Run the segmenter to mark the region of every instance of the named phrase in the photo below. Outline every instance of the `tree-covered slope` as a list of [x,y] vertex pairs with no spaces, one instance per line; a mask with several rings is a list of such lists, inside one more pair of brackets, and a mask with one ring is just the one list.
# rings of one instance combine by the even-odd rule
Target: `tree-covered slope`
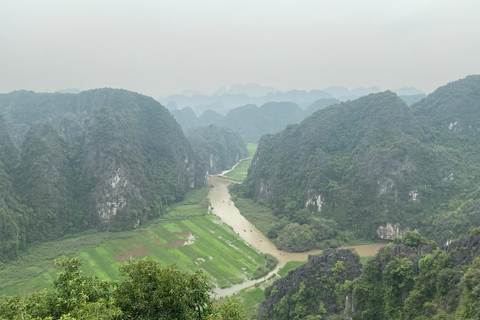
[[396,241],[382,250],[370,261],[364,266],[362,276],[352,283],[351,290],[355,303],[351,306],[350,313],[354,319],[477,319],[480,315],[479,297],[480,279],[480,241],[479,229],[471,229],[468,235],[463,235],[457,240],[437,250],[436,244],[428,244],[416,233],[407,233],[402,242]]
[[70,221],[75,215],[70,212],[70,207],[73,202],[73,191],[69,183],[73,172],[69,166],[68,149],[65,140],[49,122],[41,121],[32,123],[22,145],[21,160],[16,170],[16,179],[15,184],[22,202],[31,209],[28,213],[28,223],[27,242],[37,242],[55,239],[71,229]]
[[17,257],[20,251],[26,248],[26,226],[24,212],[26,208],[21,204],[17,195],[13,187],[13,173],[14,167],[18,161],[18,152],[11,140],[3,116],[0,113],[0,262]]
[[318,256],[310,255],[307,263],[289,272],[287,276],[275,281],[271,287],[266,288],[265,293],[266,299],[260,305],[257,319],[262,320],[322,319],[341,312],[344,298],[340,291],[344,291],[343,286],[361,275],[361,266],[358,255],[349,250],[342,250],[336,251],[331,249]]
[[262,135],[269,133],[275,133],[283,129],[289,124],[296,123],[300,121],[304,118],[302,110],[299,106],[292,102],[268,102],[259,107],[255,105],[247,105],[230,110],[220,122],[221,125],[228,126],[241,135],[246,142],[256,143]]
[[[21,159],[11,156],[0,159],[6,163],[6,183],[14,183],[13,197],[21,198],[21,202],[27,209],[17,210],[23,221],[16,224],[19,229],[28,228],[27,243],[42,241],[60,236],[66,233],[98,226],[101,230],[119,230],[130,229],[162,213],[165,205],[182,199],[186,191],[195,186],[204,184],[204,174],[195,162],[195,155],[181,129],[168,111],[152,98],[124,90],[98,89],[74,94],[40,94],[24,91],[0,95],[0,110],[5,116],[4,134],[0,135],[4,146],[2,150],[12,154],[16,147],[4,137],[11,136],[17,148],[21,149]],[[13,171],[15,179],[10,179]],[[7,206],[14,200],[9,200]]]
[[[452,122],[462,123],[462,118],[453,116],[447,119],[448,107],[438,108],[443,102],[459,113],[471,113],[462,117],[470,119],[467,125],[473,128],[480,99],[477,75],[448,85],[438,90],[411,108],[392,92],[374,94],[320,110],[297,125],[290,126],[276,135],[267,135],[262,138],[245,182],[241,189],[242,195],[263,201],[274,208],[277,215],[293,221],[303,207],[311,210],[313,215],[336,221],[342,230],[353,231],[357,237],[372,237],[392,238],[399,236],[409,229],[419,229],[427,235],[442,242],[468,230],[470,224],[478,222],[476,195],[479,151],[468,142],[475,129],[463,130],[460,134],[449,129]],[[462,213],[459,222],[436,224],[439,220],[461,207],[463,211],[468,206],[470,211]],[[454,97],[455,105],[446,97]]]
[[232,167],[234,165],[241,159],[248,157],[249,153],[243,140],[239,134],[235,133],[229,127],[221,127],[210,125],[209,126],[195,129],[189,136],[189,140],[193,149],[199,158],[199,165],[202,165],[203,170],[209,174],[217,174]]
[[265,300],[259,307],[258,319],[351,319],[356,320],[419,319],[477,319],[480,315],[479,296],[480,282],[480,228],[472,228],[469,233],[439,249],[434,241],[429,241],[416,232],[408,232],[402,239],[398,238],[381,250],[360,269],[357,255],[347,250],[328,250],[321,256],[310,256],[307,264],[289,272],[287,276],[274,282],[272,286],[265,291]]
[[194,111],[189,107],[184,107],[186,108],[173,110],[171,112],[172,114],[175,118],[182,128],[185,134],[189,134],[191,130],[199,126],[198,121],[199,123],[199,120],[196,115]]

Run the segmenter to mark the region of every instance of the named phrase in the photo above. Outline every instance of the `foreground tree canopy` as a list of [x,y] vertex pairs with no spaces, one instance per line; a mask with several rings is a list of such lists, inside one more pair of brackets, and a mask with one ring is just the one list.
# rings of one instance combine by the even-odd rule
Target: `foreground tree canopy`
[[95,276],[85,276],[80,270],[81,263],[78,258],[56,261],[63,268],[54,283],[54,292],[47,292],[35,293],[28,297],[12,296],[0,296],[0,320],[33,319],[175,319],[207,319],[211,320],[242,319],[239,310],[239,306],[235,300],[229,298],[222,304],[214,304],[213,286],[201,272],[190,273],[181,271],[174,265],[162,268],[159,263],[148,259],[130,260],[120,267],[120,274],[126,279],[120,282],[116,281],[101,281]]

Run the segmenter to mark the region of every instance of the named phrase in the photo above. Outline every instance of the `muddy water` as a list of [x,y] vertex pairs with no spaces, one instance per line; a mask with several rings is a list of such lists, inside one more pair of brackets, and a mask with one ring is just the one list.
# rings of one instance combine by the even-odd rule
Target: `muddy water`
[[[276,257],[279,262],[275,270],[270,273],[275,273],[284,266],[288,261],[308,261],[308,255],[319,254],[323,250],[312,250],[300,253],[290,253],[279,250],[276,247],[263,233],[241,215],[239,211],[231,200],[227,186],[233,182],[218,176],[209,176],[209,185],[214,185],[210,189],[208,195],[211,205],[213,213],[220,217],[223,222],[229,225],[248,243],[262,253],[268,253]],[[380,248],[386,245],[385,243],[376,243],[365,245],[360,245],[344,248],[354,248],[361,257],[371,257],[375,255]],[[264,278],[250,281],[224,289],[216,289],[217,297],[220,297],[232,294],[263,280]]]

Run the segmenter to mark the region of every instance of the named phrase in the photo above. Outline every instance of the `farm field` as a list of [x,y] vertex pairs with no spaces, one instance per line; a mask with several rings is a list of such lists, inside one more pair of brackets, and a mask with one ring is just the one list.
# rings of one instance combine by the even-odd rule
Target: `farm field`
[[[248,170],[251,164],[252,160],[252,158],[245,160],[240,163],[236,166],[234,170],[224,175],[226,176],[226,177],[242,181],[246,179],[248,172]],[[248,152],[249,150],[250,157],[253,157],[256,151],[258,144],[248,143],[247,146]]]
[[171,208],[169,212],[161,221],[133,231],[117,233],[92,233],[73,238],[47,243],[32,249],[18,260],[10,264],[0,265],[0,294],[15,295],[25,295],[39,290],[51,288],[53,281],[56,277],[54,259],[63,256],[78,256],[83,262],[82,271],[87,275],[95,275],[104,280],[118,280],[118,266],[127,259],[148,257],[165,265],[176,263],[180,269],[192,271],[203,270],[211,277],[213,283],[220,287],[226,287],[243,282],[243,278],[250,278],[259,265],[264,265],[264,257],[246,243],[228,226],[220,222],[219,217],[208,213],[207,197],[208,187],[190,192],[185,201]]

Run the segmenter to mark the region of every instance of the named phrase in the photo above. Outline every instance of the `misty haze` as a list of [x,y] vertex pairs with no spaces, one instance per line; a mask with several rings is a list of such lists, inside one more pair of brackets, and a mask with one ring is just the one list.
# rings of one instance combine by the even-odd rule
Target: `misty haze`
[[29,319],[206,319],[210,320],[381,319],[479,319],[480,309],[480,41],[480,2],[471,0],[385,2],[376,0],[358,1],[142,1],[0,1],[0,320]]

